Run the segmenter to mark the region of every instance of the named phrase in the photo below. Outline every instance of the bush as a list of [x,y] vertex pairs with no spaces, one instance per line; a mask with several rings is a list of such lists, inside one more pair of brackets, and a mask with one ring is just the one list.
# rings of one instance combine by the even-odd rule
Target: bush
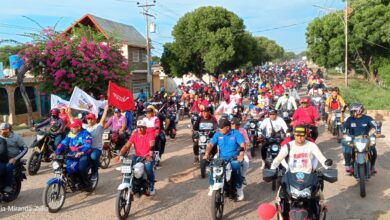
[[390,110],[389,99],[390,101],[390,90],[386,88],[382,88],[374,84],[364,80],[354,79],[350,81],[350,85],[348,87],[340,86],[342,96],[348,104],[358,102],[363,104],[367,110]]

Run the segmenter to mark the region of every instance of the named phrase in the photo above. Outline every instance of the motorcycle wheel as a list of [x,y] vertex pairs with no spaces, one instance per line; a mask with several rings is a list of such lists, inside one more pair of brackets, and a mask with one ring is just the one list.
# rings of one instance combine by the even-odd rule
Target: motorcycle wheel
[[340,143],[341,143],[341,142],[343,135],[342,128],[340,127],[338,127],[337,138],[337,142]]
[[21,190],[21,181],[17,179],[15,179],[14,184],[13,182],[11,189],[12,187],[12,192],[7,195],[3,196],[2,199],[5,203],[11,202],[17,198]]
[[110,163],[110,159],[111,159],[109,154],[109,150],[102,150],[102,153],[100,157],[100,168],[104,169],[108,168],[108,167]]
[[[55,213],[59,211],[62,207],[64,204],[66,197],[66,193],[64,185],[59,183],[52,183],[48,185],[47,185],[44,191],[43,196],[43,205],[47,207],[49,212],[51,213]],[[57,203],[57,205],[53,205],[52,202]]]
[[206,171],[207,161],[203,159],[203,156],[202,156],[200,161],[199,162],[200,165],[201,177],[204,178],[206,177]]
[[365,175],[366,171],[366,167],[363,165],[359,165],[359,178],[360,176],[359,180],[360,190],[360,195],[361,197],[365,197],[366,196],[365,179],[366,173]]
[[181,122],[184,118],[184,112],[181,110],[179,114],[179,119]]
[[31,176],[36,175],[39,170],[41,164],[40,153],[35,151],[34,151],[28,160],[27,167],[28,174]]
[[252,141],[250,145],[251,155],[253,157],[255,157],[255,146]]
[[133,195],[130,195],[130,201],[127,201],[128,195],[130,193],[131,193],[127,187],[126,189],[120,190],[118,193],[117,199],[116,202],[116,214],[119,219],[127,219],[127,216],[128,218],[130,212]]
[[279,186],[278,181],[280,180],[276,179],[273,179],[272,182],[272,190],[274,191],[278,189],[279,188],[278,184]]
[[214,190],[211,197],[212,201],[211,202],[211,211],[212,219],[215,220],[221,220],[223,216],[224,202],[224,193],[220,191],[223,191],[221,190]]

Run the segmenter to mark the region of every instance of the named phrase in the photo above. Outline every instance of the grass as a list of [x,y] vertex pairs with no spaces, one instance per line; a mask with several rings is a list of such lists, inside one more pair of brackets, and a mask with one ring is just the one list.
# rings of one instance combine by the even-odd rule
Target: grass
[[348,87],[340,86],[342,96],[347,103],[348,104],[358,102],[364,104],[366,110],[390,110],[390,89],[386,88],[382,88],[372,83],[365,80],[356,79],[352,79],[348,82],[350,83]]

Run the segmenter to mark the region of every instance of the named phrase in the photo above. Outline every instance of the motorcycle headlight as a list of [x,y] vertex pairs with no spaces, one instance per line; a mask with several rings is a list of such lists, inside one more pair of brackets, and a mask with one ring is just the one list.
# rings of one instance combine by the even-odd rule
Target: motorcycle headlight
[[199,141],[203,143],[205,143],[207,140],[206,136],[200,136]]
[[296,199],[301,198],[309,198],[311,196],[311,192],[310,188],[306,188],[302,190],[299,190],[294,187],[290,185],[290,188],[291,196]]
[[56,161],[55,160],[52,164],[53,169],[56,170],[59,168],[60,168],[60,166],[59,162]]
[[255,123],[250,123],[250,128],[255,128],[256,127]]
[[358,152],[363,152],[365,149],[367,145],[366,143],[362,142],[355,142],[355,147],[357,148]]
[[275,144],[273,146],[272,144],[271,150],[275,152],[279,150],[279,146]]
[[283,117],[285,118],[289,117],[289,116],[288,112],[283,112]]
[[134,174],[135,178],[139,179],[140,178],[143,176],[144,172],[144,164],[142,163],[138,163],[134,165]]
[[350,136],[346,136],[345,139],[346,142],[351,142],[352,141],[352,137]]
[[214,167],[213,169],[213,173],[217,176],[218,176],[222,175],[223,171],[224,170],[220,167]]
[[39,133],[36,137],[38,142],[39,141],[41,140],[46,136],[42,135],[39,135]]

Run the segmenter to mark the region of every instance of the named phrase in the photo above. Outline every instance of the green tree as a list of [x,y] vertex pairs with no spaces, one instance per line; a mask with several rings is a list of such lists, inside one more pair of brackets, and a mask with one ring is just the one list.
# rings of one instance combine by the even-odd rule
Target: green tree
[[4,68],[8,68],[10,65],[9,60],[9,56],[17,54],[25,48],[25,45],[14,45],[16,46],[11,45],[8,45],[0,47],[0,62],[2,62],[4,66]]
[[[248,62],[250,58],[253,44],[252,36],[245,30],[245,26],[242,19],[233,13],[221,7],[201,7],[182,16],[172,30],[172,34],[175,41],[164,45],[164,52],[162,55],[161,61],[166,71],[172,75],[180,76],[190,71],[199,76],[206,72],[215,73],[220,73],[229,69],[236,68]],[[165,68],[168,67],[169,71]]]
[[262,36],[258,36],[260,37],[254,37],[257,42],[257,53],[258,58],[262,63],[265,62],[274,60],[280,58],[282,58],[285,50],[274,41]]

